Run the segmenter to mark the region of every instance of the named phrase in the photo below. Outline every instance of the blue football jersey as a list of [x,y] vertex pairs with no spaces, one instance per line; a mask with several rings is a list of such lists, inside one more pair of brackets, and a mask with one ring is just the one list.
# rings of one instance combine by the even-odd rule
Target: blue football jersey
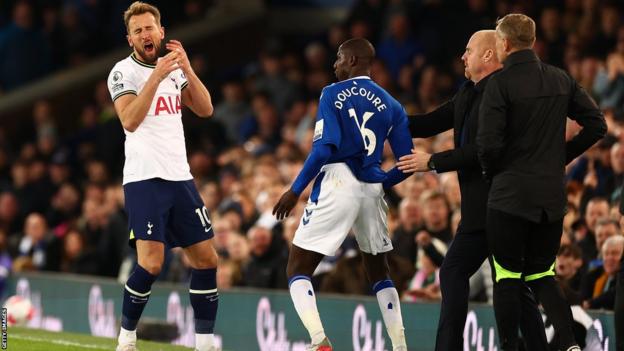
[[325,87],[322,92],[317,113],[314,134],[313,143],[317,143],[333,145],[333,152],[327,163],[345,162],[359,181],[374,183],[383,182],[387,174],[381,170],[381,165],[384,142],[388,139],[395,157],[398,158],[411,152],[412,142],[408,127],[408,120],[404,109],[400,103],[368,77],[361,76],[339,82]]

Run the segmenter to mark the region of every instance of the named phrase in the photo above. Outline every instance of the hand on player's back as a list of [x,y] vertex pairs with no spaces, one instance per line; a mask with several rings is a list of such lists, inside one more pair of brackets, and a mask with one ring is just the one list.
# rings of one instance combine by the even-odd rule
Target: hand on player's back
[[179,68],[179,52],[173,51],[158,60],[155,68],[152,74],[156,75],[160,81],[164,80],[171,72]]
[[281,220],[287,217],[295,206],[298,199],[298,195],[290,189],[283,194],[278,202],[274,207],[272,214],[275,215],[278,220]]

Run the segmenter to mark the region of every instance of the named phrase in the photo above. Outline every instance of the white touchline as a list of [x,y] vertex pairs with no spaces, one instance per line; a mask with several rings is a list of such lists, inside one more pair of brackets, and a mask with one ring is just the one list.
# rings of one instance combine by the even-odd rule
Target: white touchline
[[53,339],[41,338],[29,336],[17,335],[13,335],[9,334],[8,343],[10,347],[10,339],[20,339],[24,340],[33,341],[46,342],[66,346],[73,346],[87,348],[91,349],[110,350],[109,346],[98,345],[92,344],[86,344],[58,339]]
[[[31,341],[46,342],[66,346],[70,346],[81,347],[90,349],[107,350],[111,350],[111,346],[91,344],[86,344],[70,341],[59,339],[51,339],[20,335],[14,335],[8,334],[8,341],[10,346],[10,339],[18,339]],[[159,348],[157,349],[152,349],[152,351],[162,351],[164,350]]]

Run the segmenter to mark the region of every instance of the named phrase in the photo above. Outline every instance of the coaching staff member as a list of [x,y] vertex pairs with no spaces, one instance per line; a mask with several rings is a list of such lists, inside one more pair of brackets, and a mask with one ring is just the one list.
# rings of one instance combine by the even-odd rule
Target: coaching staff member
[[[615,314],[614,318],[615,322],[616,340],[616,351],[624,351],[624,257],[623,255],[620,266],[620,270],[618,274],[616,289],[616,297],[614,310]],[[622,192],[620,203],[620,214],[624,215],[624,192]],[[620,220],[624,220],[624,218]]]
[[[479,105],[489,79],[501,66],[496,56],[496,39],[494,30],[484,30],[474,33],[468,42],[462,57],[465,67],[465,75],[469,80],[464,84],[453,98],[430,113],[409,117],[411,137],[430,137],[453,128],[454,134],[455,149],[432,154],[415,151],[412,155],[402,157],[397,165],[405,172],[418,172],[434,170],[439,173],[457,170],[461,194],[461,222],[456,235],[445,257],[440,270],[440,281],[442,296],[442,303],[436,341],[436,351],[455,351],[463,349],[463,334],[468,309],[469,289],[469,279],[479,268],[489,254],[485,229],[486,207],[489,186],[482,177],[475,140],[477,132]],[[522,297],[522,319],[521,328],[527,342],[527,348],[533,351],[548,350],[542,319],[532,294],[525,285]]]
[[[559,335],[562,350],[579,350],[571,330],[571,311],[554,278],[554,262],[559,247],[566,200],[564,185],[565,165],[586,150],[605,135],[607,127],[602,114],[595,103],[584,90],[564,71],[541,62],[532,49],[535,39],[535,22],[523,14],[510,14],[497,21],[496,34],[496,52],[504,67],[490,79],[481,102],[477,138],[478,157],[485,177],[491,179],[486,224],[489,245],[495,270],[494,307],[502,350],[517,350],[522,279],[529,285],[544,308]],[[566,117],[572,118],[584,128],[570,141],[565,140]]]

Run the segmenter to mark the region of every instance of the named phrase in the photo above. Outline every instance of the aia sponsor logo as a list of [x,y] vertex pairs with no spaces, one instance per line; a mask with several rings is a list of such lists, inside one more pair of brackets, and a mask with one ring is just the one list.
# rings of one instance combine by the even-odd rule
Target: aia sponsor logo
[[175,104],[171,95],[166,97],[162,96],[158,96],[154,114],[157,116],[161,114],[176,114],[181,113],[181,100],[178,94],[175,98]]

